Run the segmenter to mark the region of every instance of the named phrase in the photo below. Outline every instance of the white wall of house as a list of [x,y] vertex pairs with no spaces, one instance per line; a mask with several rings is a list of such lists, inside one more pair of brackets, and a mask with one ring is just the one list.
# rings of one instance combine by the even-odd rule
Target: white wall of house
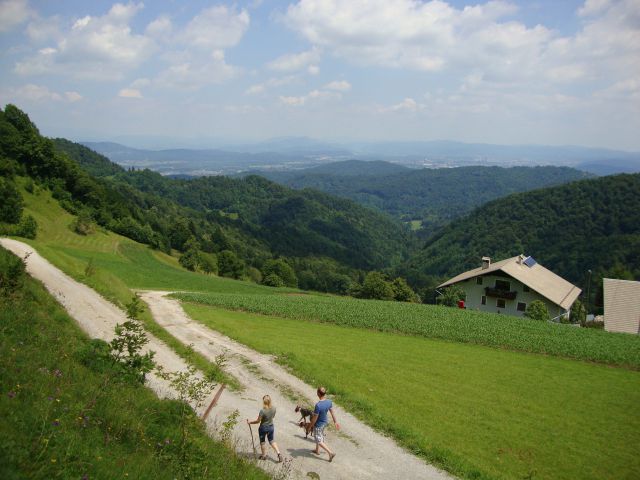
[[[536,292],[532,290],[527,291],[524,285],[519,281],[513,278],[502,275],[487,274],[457,283],[466,293],[465,305],[467,309],[484,311],[504,314],[516,316],[524,316],[526,306],[535,300],[540,300],[545,303],[552,319],[553,318],[565,312],[562,308]],[[494,297],[486,296],[485,287],[496,287],[496,280],[504,281],[508,281],[510,285],[510,291],[517,291],[516,298],[513,300],[503,299],[504,303],[504,307],[498,306],[498,299]],[[485,296],[486,304],[482,305],[482,297]],[[478,284],[477,279],[482,278],[482,284]],[[518,303],[525,304],[520,306],[521,310],[518,309]]]

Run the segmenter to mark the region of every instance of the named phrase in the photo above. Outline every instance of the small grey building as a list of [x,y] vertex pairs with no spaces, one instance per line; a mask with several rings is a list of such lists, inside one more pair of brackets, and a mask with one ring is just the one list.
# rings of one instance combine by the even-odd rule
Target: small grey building
[[568,313],[581,292],[579,288],[539,264],[531,257],[520,255],[493,263],[489,257],[483,257],[481,267],[460,274],[439,285],[438,289],[456,284],[466,292],[465,308],[517,316],[523,316],[528,304],[535,300],[540,300],[546,305],[551,317],[556,319]]

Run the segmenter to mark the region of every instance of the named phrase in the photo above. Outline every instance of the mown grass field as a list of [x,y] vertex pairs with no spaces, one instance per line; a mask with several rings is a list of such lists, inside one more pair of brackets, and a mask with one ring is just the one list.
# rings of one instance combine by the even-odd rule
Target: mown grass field
[[254,295],[222,293],[180,293],[175,295],[178,299],[217,306],[229,309],[312,321],[434,338],[466,343],[473,343],[528,352],[567,357],[627,367],[640,371],[640,337],[636,336],[537,321],[483,312],[467,311],[440,306],[380,301],[359,300],[345,297],[316,296]]
[[541,355],[513,352],[492,348],[276,317],[229,311],[209,306],[185,303],[185,309],[192,317],[259,351],[277,355],[279,360],[311,384],[326,384],[340,403],[375,427],[392,434],[406,446],[451,471],[466,478],[523,479],[637,479],[640,475],[640,457],[636,454],[640,440],[640,372]]
[[[177,401],[160,400],[149,390],[131,378],[118,378],[110,363],[98,363],[89,348],[90,342],[75,323],[39,283],[25,276],[23,287],[14,287],[9,295],[0,294],[0,445],[0,479],[115,479],[161,479],[190,478],[265,479],[269,477],[260,470],[239,458],[230,450],[207,436],[203,423],[193,414],[188,415],[184,423],[189,440],[182,449],[181,406]],[[9,254],[0,247],[0,269],[4,268]]]

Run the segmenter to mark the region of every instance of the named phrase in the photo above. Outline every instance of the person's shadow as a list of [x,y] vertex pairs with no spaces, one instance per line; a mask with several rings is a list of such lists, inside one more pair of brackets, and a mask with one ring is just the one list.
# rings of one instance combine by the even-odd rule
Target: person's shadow
[[300,448],[296,449],[292,448],[288,448],[287,450],[289,455],[293,458],[298,458],[302,457],[320,459],[320,455],[316,455],[308,448]]

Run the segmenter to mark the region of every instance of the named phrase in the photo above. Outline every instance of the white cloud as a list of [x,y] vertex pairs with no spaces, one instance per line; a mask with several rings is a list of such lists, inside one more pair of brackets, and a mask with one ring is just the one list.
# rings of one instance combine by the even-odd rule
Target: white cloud
[[209,84],[222,83],[238,75],[240,71],[238,68],[227,64],[222,50],[214,50],[209,58],[204,58],[173,65],[161,72],[155,80],[155,83],[163,87],[179,88],[184,89],[196,89]]
[[146,27],[145,31],[146,35],[156,38],[165,39],[171,34],[173,27],[171,20],[168,16],[164,15],[159,17],[154,20]]
[[340,91],[342,92],[347,91],[351,89],[351,84],[348,82],[343,80],[341,81],[333,81],[325,85],[323,88],[330,90]]
[[299,107],[312,103],[318,103],[329,100],[336,100],[342,98],[341,94],[334,91],[331,91],[314,89],[307,94],[302,96],[280,96],[279,98],[280,102],[288,106]]
[[246,95],[254,95],[263,93],[265,90],[265,86],[262,84],[257,84],[249,87],[245,92]]
[[316,65],[309,65],[311,66],[307,67],[307,72],[311,75],[317,75],[320,71],[319,67]]
[[0,32],[7,32],[27,21],[32,14],[30,9],[26,0],[4,0],[0,2]]
[[54,102],[66,101],[72,103],[82,100],[82,95],[74,91],[68,91],[63,93],[59,93],[51,90],[48,87],[34,84],[27,84],[19,87],[5,89],[0,96],[2,97],[3,101],[8,101],[15,102],[17,101],[33,103]]
[[190,21],[184,30],[180,35],[181,40],[188,45],[205,49],[221,49],[235,46],[241,39],[249,26],[250,18],[246,10],[242,10],[238,12],[225,6],[215,6],[204,10]]
[[58,32],[56,44],[40,50],[37,54],[16,63],[14,71],[21,75],[35,75],[49,73],[55,73],[99,80],[112,80],[121,78],[125,72],[140,65],[153,51],[153,43],[145,36],[133,33],[129,24],[135,15],[142,7],[141,3],[120,4],[116,3],[105,15],[98,17],[86,16],[77,20],[69,30]]
[[83,99],[82,95],[75,91],[66,91],[64,95],[67,101],[74,103],[79,101]]
[[268,63],[267,67],[272,70],[287,72],[299,71],[308,67],[313,67],[310,73],[318,67],[315,64],[319,61],[320,57],[319,51],[317,49],[314,49],[303,52],[283,55]]
[[418,103],[412,98],[407,97],[401,102],[392,106],[379,109],[379,112],[383,113],[388,112],[407,112],[414,113],[420,110],[424,109],[424,105]]
[[119,91],[118,95],[119,97],[128,98],[136,98],[138,99],[143,98],[142,94],[139,89],[129,88],[124,88]]

